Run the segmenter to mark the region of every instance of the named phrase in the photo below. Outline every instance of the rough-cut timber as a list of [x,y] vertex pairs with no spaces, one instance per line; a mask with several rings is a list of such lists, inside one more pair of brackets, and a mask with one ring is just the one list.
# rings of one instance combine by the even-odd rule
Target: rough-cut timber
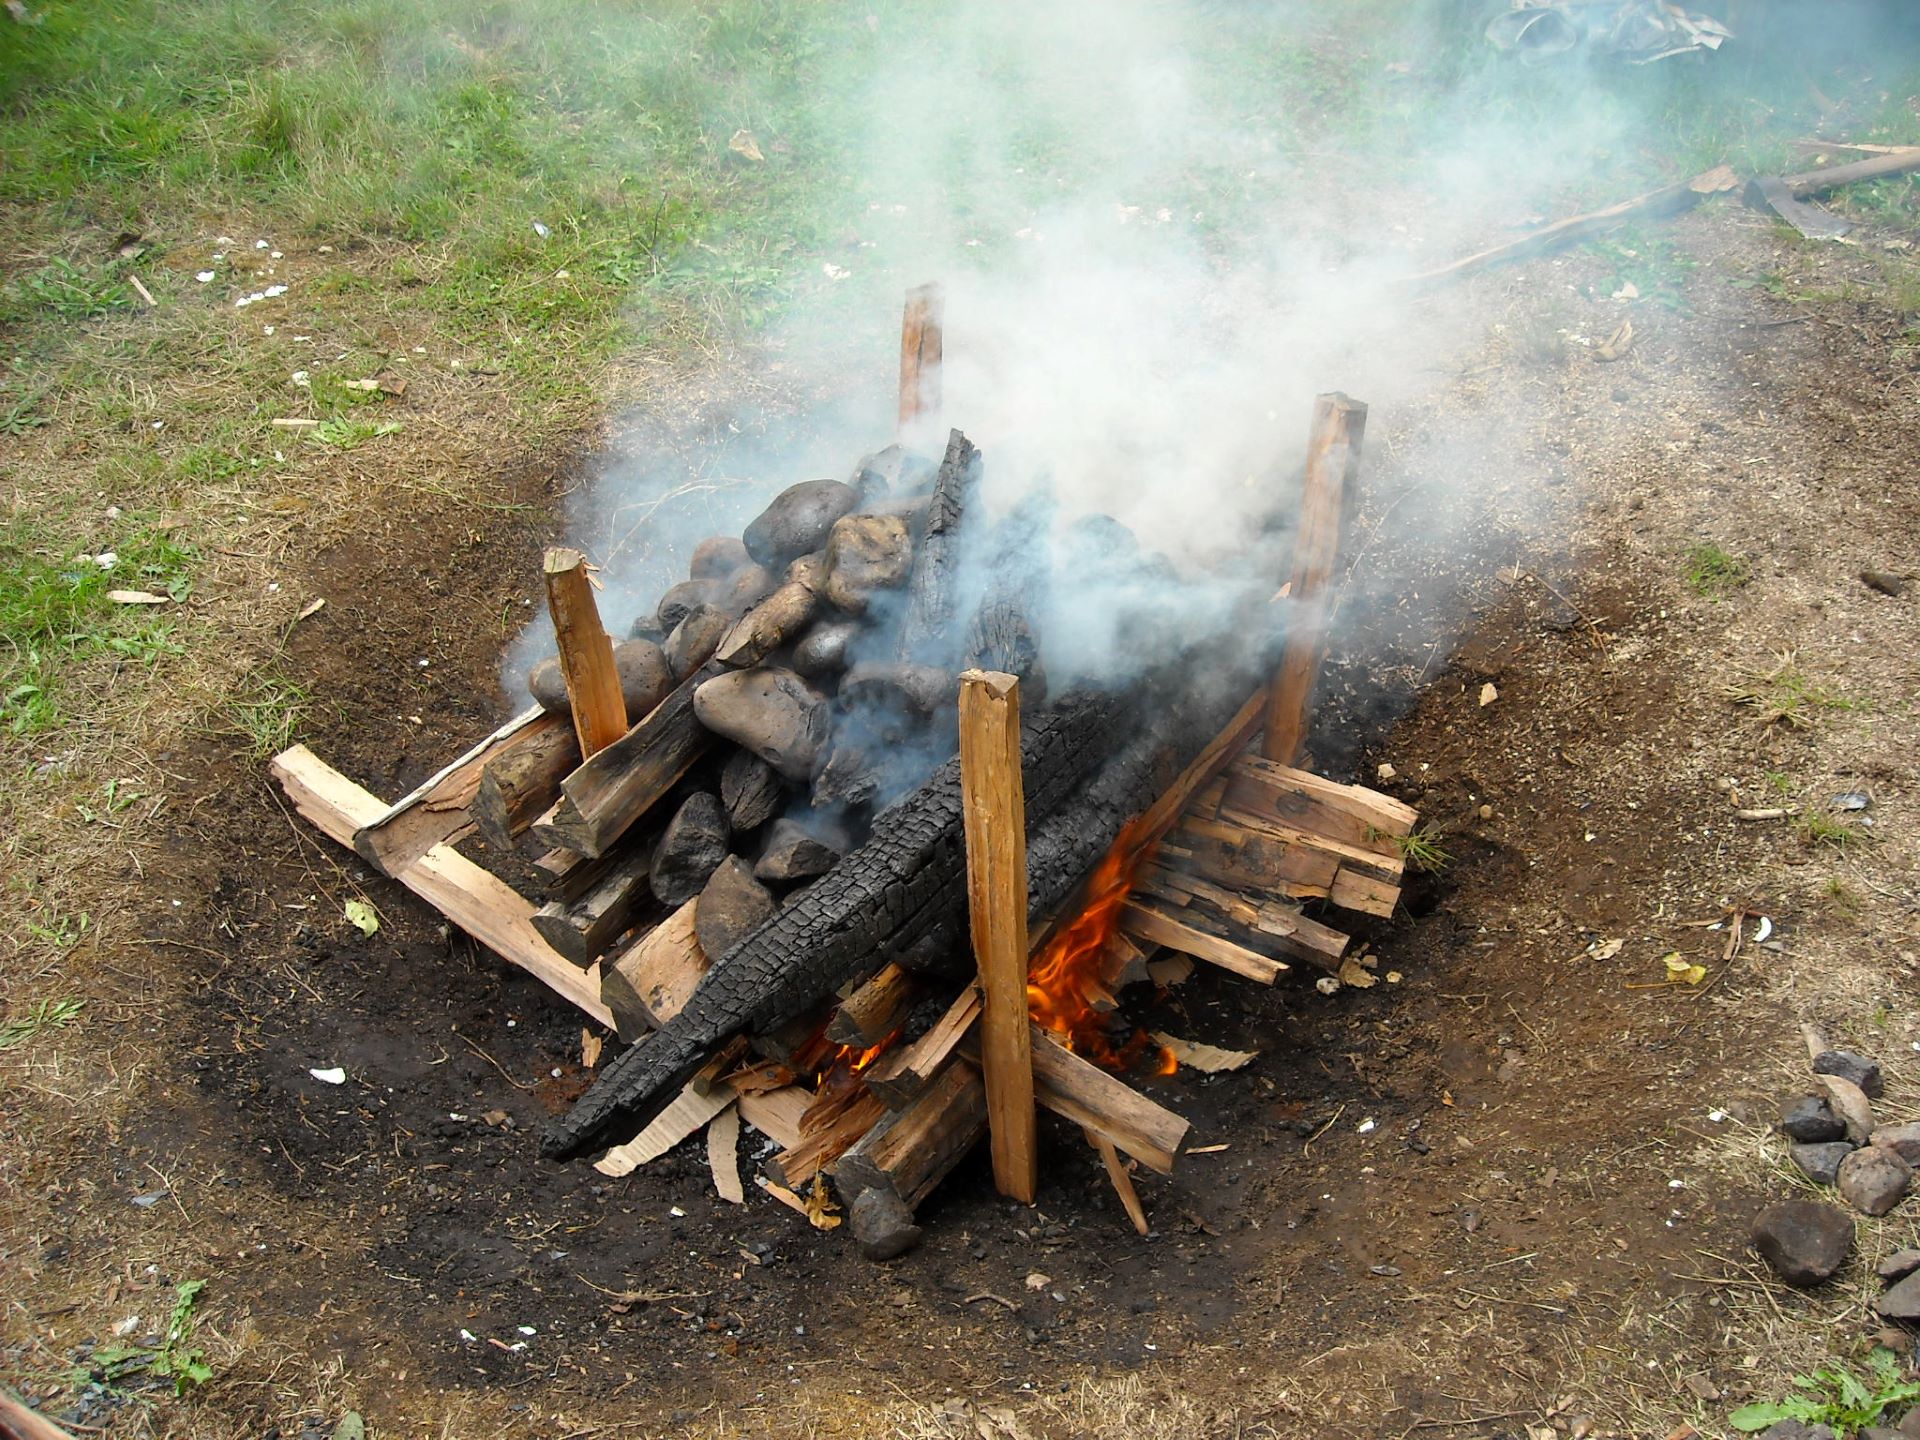
[[487,844],[500,854],[509,851],[517,838],[557,800],[562,780],[582,762],[571,719],[565,714],[547,714],[523,731],[517,742],[485,760],[469,810],[476,827]]
[[562,782],[562,795],[549,816],[542,820],[542,833],[566,848],[595,858],[605,854],[626,830],[664,796],[708,749],[715,738],[697,720],[692,699],[699,686],[724,671],[718,664],[708,664],[682,682],[658,707],[632,727],[624,736],[588,760]]
[[698,945],[696,931],[697,901],[689,901],[602,967],[600,997],[621,1040],[633,1042],[679,1013],[709,965]]
[[862,1050],[871,1049],[901,1029],[920,992],[918,982],[897,963],[889,963],[851,992],[840,1004],[828,1026],[827,1039],[835,1044],[846,1045]]
[[950,668],[958,647],[952,636],[960,570],[963,521],[975,490],[980,469],[980,454],[959,430],[953,430],[937,477],[921,541],[917,549],[899,633],[897,658],[902,661]]
[[570,719],[563,715],[548,715],[535,706],[512,719],[353,834],[352,848],[383,874],[394,876],[438,843],[453,843],[468,834],[474,822],[473,807],[487,767],[547,744],[558,735],[569,752],[577,755]]
[[588,759],[626,733],[628,722],[624,695],[611,641],[600,619],[584,554],[568,547],[550,547],[545,554],[543,568],[551,617],[581,754]]
[[936,415],[941,405],[943,345],[943,291],[938,283],[930,283],[908,290],[903,317],[900,378],[899,421],[903,431],[923,416]]
[[627,852],[579,900],[552,901],[535,912],[531,923],[555,950],[583,968],[594,963],[609,946],[634,924],[652,897],[649,880],[652,847],[641,845]]

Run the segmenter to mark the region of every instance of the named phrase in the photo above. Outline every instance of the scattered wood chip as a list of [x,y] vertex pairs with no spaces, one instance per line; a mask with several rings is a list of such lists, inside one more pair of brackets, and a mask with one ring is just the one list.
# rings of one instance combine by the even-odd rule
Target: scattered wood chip
[[1603,341],[1595,349],[1595,357],[1602,362],[1611,362],[1617,360],[1627,354],[1632,344],[1634,333],[1631,321],[1623,320],[1621,324]]
[[1149,979],[1158,987],[1171,988],[1183,983],[1193,974],[1194,962],[1189,956],[1175,952],[1170,952],[1164,956],[1149,962],[1146,967]]
[[137,275],[128,274],[128,282],[140,297],[147,307],[151,308],[157,306],[157,301]]
[[751,161],[758,162],[765,160],[753,132],[743,128],[737,130],[729,140],[729,151]]
[[608,1150],[593,1166],[601,1173],[616,1177],[625,1175],[672,1149],[707,1123],[734,1100],[732,1091],[717,1087],[705,1095],[696,1094],[690,1085],[632,1140]]
[[321,422],[315,419],[291,417],[277,417],[270,421],[271,426],[283,429],[301,431],[310,431],[318,429]]
[[1191,1148],[1184,1153],[1190,1155],[1208,1154],[1222,1152],[1230,1149],[1230,1144],[1225,1142],[1211,1145]]
[[1353,959],[1349,958],[1342,961],[1338,974],[1341,983],[1357,988],[1370,988],[1377,984],[1377,977]]
[[374,377],[372,384],[381,392],[397,398],[405,395],[408,385],[407,380],[388,371],[383,371]]
[[317,598],[305,604],[296,617],[296,622],[310,618],[324,608],[327,602],[324,598]]
[[1011,1312],[1017,1312],[1018,1306],[1013,1302],[999,1295],[989,1292],[979,1292],[968,1296],[963,1300],[962,1304],[971,1304],[983,1301],[990,1301],[999,1305]]
[[1045,1290],[1052,1282],[1052,1277],[1041,1272],[1035,1271],[1028,1274],[1025,1278],[1025,1285],[1028,1290],[1037,1291]]
[[1499,699],[1499,693],[1495,685],[1491,682],[1485,682],[1481,688],[1479,695],[1479,706],[1484,707],[1489,706]]
[[755,1176],[756,1185],[776,1200],[810,1219],[811,1215],[807,1201],[798,1195],[764,1176]]
[[738,1167],[738,1142],[740,1130],[740,1115],[737,1107],[729,1106],[714,1117],[707,1128],[707,1149],[709,1164],[716,1191],[723,1200],[735,1204],[743,1204],[746,1198]]
[[590,1070],[598,1065],[604,1046],[603,1037],[591,1030],[583,1028],[581,1035],[582,1067]]
[[107,592],[107,599],[112,603],[119,605],[163,605],[169,602],[168,596],[140,590],[115,589]]
[[1219,1073],[1239,1070],[1255,1058],[1258,1052],[1232,1050],[1182,1039],[1164,1032],[1154,1031],[1151,1037],[1172,1052],[1179,1064],[1206,1073]]

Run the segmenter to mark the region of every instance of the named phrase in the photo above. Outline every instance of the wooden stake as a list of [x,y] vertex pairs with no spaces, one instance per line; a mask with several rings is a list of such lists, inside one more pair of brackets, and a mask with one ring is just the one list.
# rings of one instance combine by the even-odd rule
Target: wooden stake
[[1109,1178],[1127,1214],[1138,1234],[1144,1237],[1150,1233],[1150,1226],[1131,1178],[1116,1148],[1111,1141],[1091,1130],[1082,1131],[1090,1143],[1100,1155]]
[[902,332],[899,420],[903,432],[922,416],[936,414],[941,406],[941,370],[943,359],[943,291],[937,283],[929,283],[907,291]]
[[1005,673],[968,671],[961,678],[959,734],[971,928],[982,985],[982,1066],[987,1092],[989,1137],[996,1185],[1001,1193],[1031,1205],[1037,1195],[1036,1117],[1026,989],[1029,957],[1027,861],[1021,756],[1018,679]]
[[0,1388],[0,1440],[73,1440],[69,1433],[16,1399],[12,1392]]
[[571,701],[573,718],[583,760],[621,739],[628,729],[625,705],[611,641],[601,623],[584,554],[570,548],[552,547],[545,552],[543,569],[560,662]]
[[1357,474],[1367,412],[1366,406],[1336,391],[1316,397],[1289,594],[1295,612],[1278,669],[1269,689],[1263,755],[1282,764],[1293,765],[1302,745],[1313,687],[1325,649],[1326,598],[1339,552],[1343,513]]

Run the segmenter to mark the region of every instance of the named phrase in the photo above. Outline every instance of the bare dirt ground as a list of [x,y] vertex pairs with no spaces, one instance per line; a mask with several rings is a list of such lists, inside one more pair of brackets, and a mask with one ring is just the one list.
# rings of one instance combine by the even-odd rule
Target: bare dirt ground
[[[1874,300],[1793,303],[1759,281],[1875,277],[1873,249],[1807,251],[1745,211],[1721,206],[1679,223],[1678,309],[1613,301],[1593,256],[1541,261],[1476,282],[1486,344],[1419,412],[1375,415],[1346,649],[1329,671],[1313,754],[1325,773],[1386,784],[1444,827],[1451,859],[1373,939],[1383,983],[1324,997],[1302,982],[1264,991],[1208,974],[1154,1000],[1144,1018],[1263,1053],[1245,1072],[1141,1083],[1192,1118],[1205,1153],[1142,1188],[1156,1234],[1133,1236],[1083,1143],[1052,1134],[1037,1208],[998,1202],[976,1157],[927,1209],[928,1243],[884,1268],[760,1196],[738,1209],[714,1198],[697,1144],[618,1182],[537,1161],[530,1128],[584,1084],[577,1017],[288,815],[258,768],[204,742],[168,758],[178,785],[161,837],[101,882],[131,888],[148,923],[100,979],[122,1003],[105,1035],[51,1035],[8,1062],[7,1114],[70,1115],[65,1146],[13,1161],[4,1370],[55,1415],[76,1402],[71,1373],[127,1319],[155,1330],[178,1280],[204,1278],[202,1337],[218,1377],[184,1403],[96,1405],[83,1418],[115,1435],[324,1435],[350,1405],[381,1435],[1477,1435],[1726,1433],[1726,1410],[1876,1333],[1861,1268],[1916,1235],[1911,1210],[1861,1224],[1860,1258],[1835,1287],[1802,1296],[1770,1284],[1745,1248],[1750,1215],[1794,1185],[1767,1130],[1775,1098],[1805,1064],[1796,1025],[1812,1019],[1888,1065],[1890,1114],[1920,1113],[1914,1006],[1915,602],[1868,590],[1858,571],[1920,572],[1916,354],[1899,318]],[[329,605],[292,633],[286,662],[321,696],[300,737],[378,794],[400,793],[496,720],[500,627],[465,622],[519,607],[577,456],[495,476],[504,512],[422,504],[306,558],[281,581]],[[1414,435],[1480,430],[1493,415],[1511,438],[1464,545],[1424,546],[1400,502],[1424,483],[1399,462]],[[1870,790],[1872,829],[1735,820],[1736,802],[1822,815],[1832,792]],[[1686,551],[1709,540],[1751,568],[1723,598],[1688,587]],[[1696,926],[1737,909],[1772,918],[1774,941],[1723,960],[1727,934]],[[367,940],[338,919],[353,894],[375,902],[384,924]],[[1701,985],[1654,988],[1673,950],[1708,969]],[[1796,707],[1797,728],[1734,701],[1757,687]],[[1633,349],[1605,365],[1589,349],[1630,313]]]

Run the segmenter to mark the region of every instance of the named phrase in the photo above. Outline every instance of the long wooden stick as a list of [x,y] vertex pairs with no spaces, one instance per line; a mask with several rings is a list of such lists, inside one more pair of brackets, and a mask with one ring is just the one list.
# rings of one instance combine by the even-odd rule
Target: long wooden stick
[[1029,957],[1027,862],[1017,677],[999,672],[967,671],[961,678],[959,735],[971,929],[982,985],[982,1066],[988,1102],[988,1129],[996,1187],[1004,1194],[1030,1205],[1037,1195],[1036,1117],[1026,989]]
[[1905,173],[1920,168],[1920,147],[1904,147],[1866,160],[1781,177],[1782,183],[1795,198],[1806,198],[1847,184]]
[[604,628],[594,599],[585,556],[578,551],[561,546],[546,550],[543,569],[551,616],[583,761],[620,739],[628,730],[626,710],[611,641]]
[[903,431],[923,416],[937,414],[942,400],[943,327],[943,291],[937,283],[929,283],[907,291],[903,320],[901,356],[899,419]]
[[69,1433],[16,1399],[10,1391],[0,1387],[0,1440],[73,1440]]
[[1263,755],[1288,766],[1295,762],[1303,741],[1312,689],[1324,653],[1326,600],[1339,550],[1347,498],[1356,481],[1368,407],[1337,392],[1316,397],[1289,594],[1294,616],[1268,697]]
[[1084,1134],[1100,1156],[1110,1181],[1137,1233],[1143,1237],[1150,1233],[1150,1226],[1137,1192],[1116,1147],[1106,1137],[1087,1129]]

